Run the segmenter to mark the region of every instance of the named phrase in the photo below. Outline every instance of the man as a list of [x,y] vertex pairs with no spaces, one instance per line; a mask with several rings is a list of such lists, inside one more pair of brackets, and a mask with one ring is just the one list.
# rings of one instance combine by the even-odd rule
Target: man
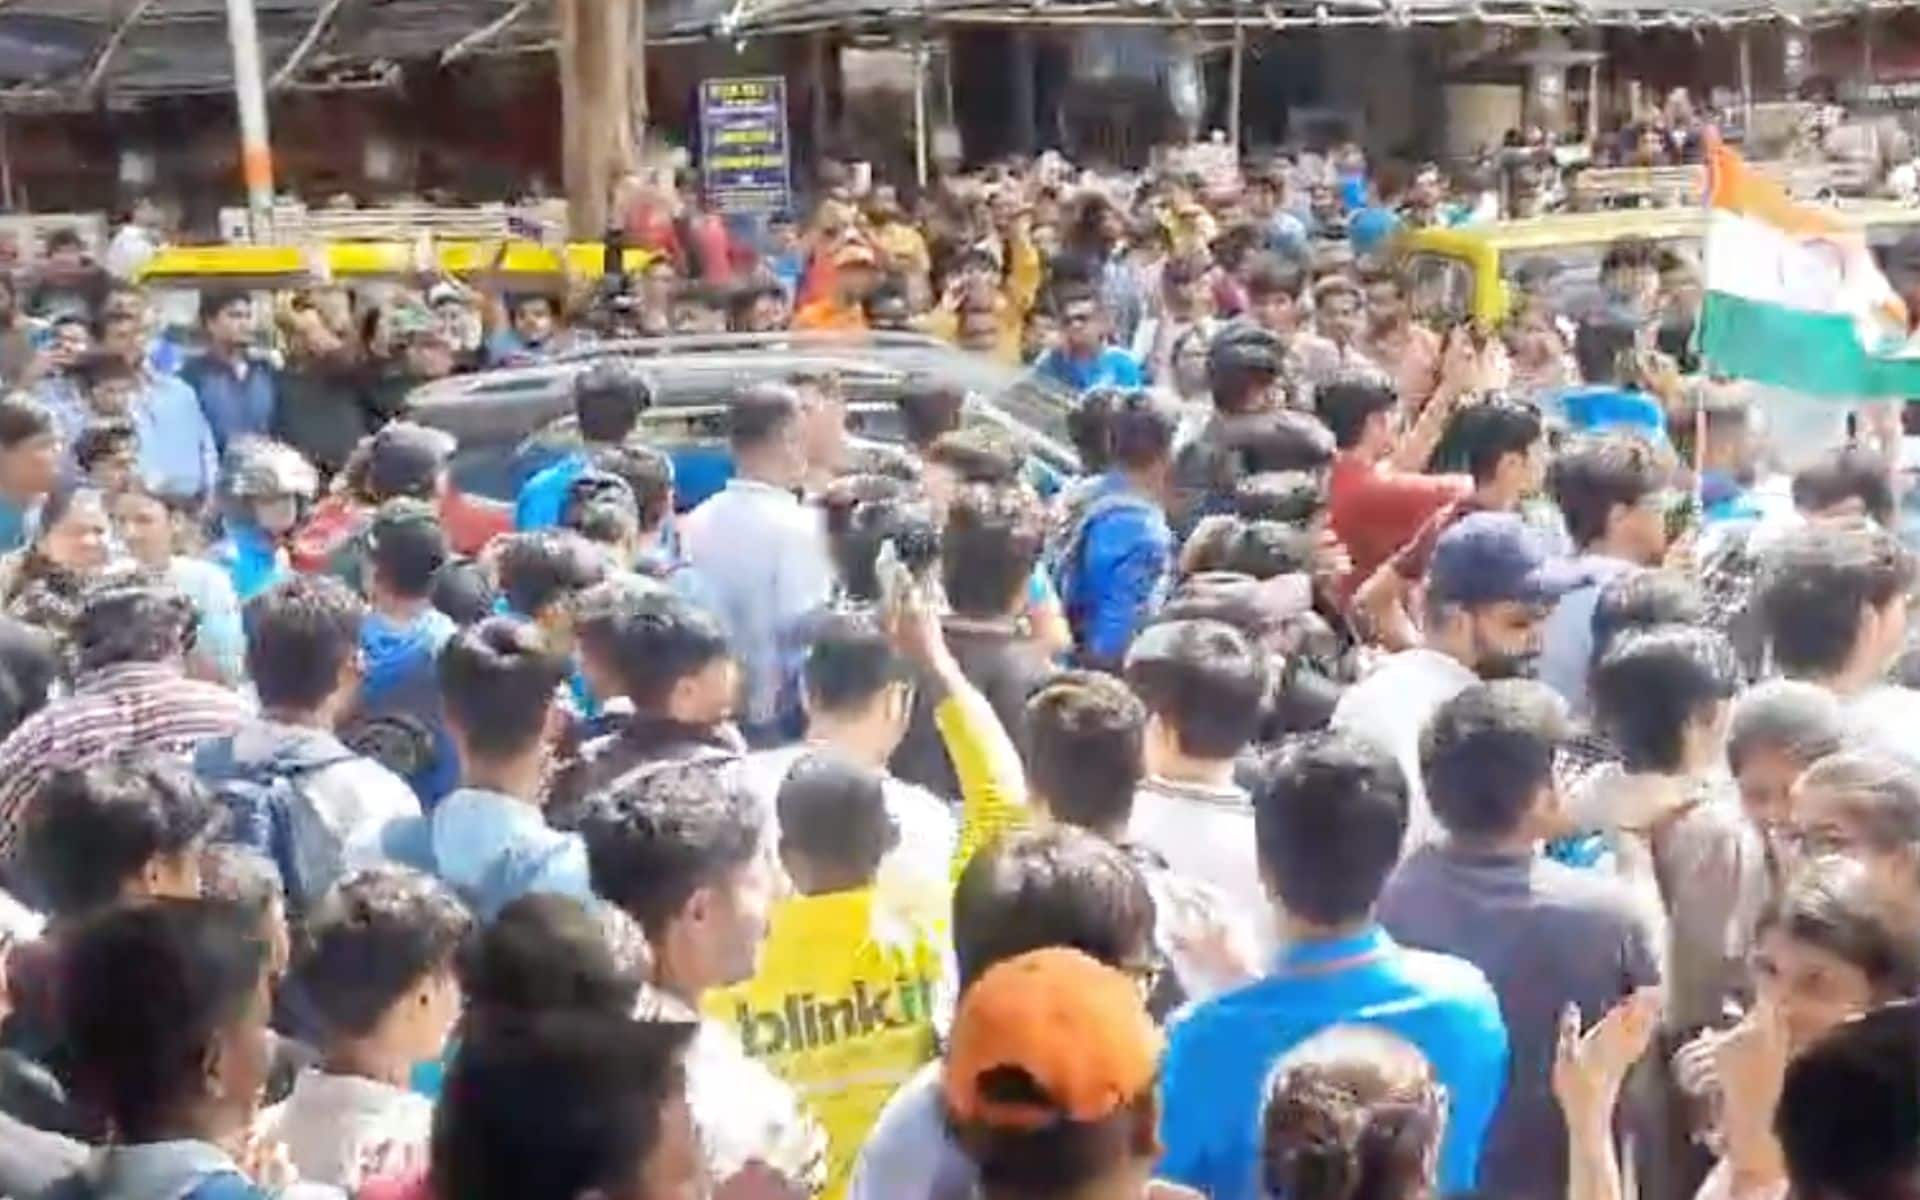
[[233,733],[250,715],[246,700],[222,687],[188,678],[183,669],[194,617],[192,606],[173,590],[124,583],[107,585],[89,595],[73,630],[72,647],[77,672],[71,691],[23,722],[0,746],[0,860],[13,856],[23,810],[54,769],[94,765],[121,751],[147,749],[183,755],[204,740]]
[[1365,295],[1366,330],[1359,344],[1363,354],[1390,374],[1404,411],[1415,414],[1423,409],[1438,383],[1441,361],[1441,339],[1430,329],[1415,320],[1406,291],[1406,282],[1397,270],[1377,269],[1365,273],[1360,281]]
[[1851,735],[1891,754],[1911,755],[1920,712],[1920,692],[1885,681],[1887,673],[1906,647],[1910,592],[1916,579],[1913,560],[1893,535],[1873,525],[1821,522],[1786,535],[1765,553],[1758,605],[1773,663],[1784,676],[1818,684],[1840,700]]
[[1456,522],[1476,512],[1517,512],[1522,500],[1540,490],[1546,462],[1545,428],[1537,409],[1495,398],[1463,409],[1454,423],[1453,435],[1464,455],[1474,486],[1471,492],[1436,512],[1408,544],[1396,551],[1355,593],[1354,607],[1371,625],[1376,639],[1392,651],[1417,645],[1419,633],[1409,612],[1410,598],[1425,577],[1437,539]]
[[1660,983],[1659,953],[1626,888],[1604,875],[1563,865],[1538,854],[1539,845],[1565,827],[1553,774],[1556,749],[1568,732],[1558,697],[1539,683],[1510,681],[1472,686],[1438,708],[1423,737],[1422,764],[1428,799],[1448,838],[1417,850],[1395,870],[1379,900],[1380,923],[1401,944],[1461,957],[1486,973],[1498,996],[1512,1043],[1506,1093],[1482,1152],[1480,1186],[1489,1195],[1556,1198],[1567,1192],[1567,1165],[1561,1113],[1550,1090],[1556,1039],[1564,1010],[1603,1014],[1637,989]]
[[1196,332],[1203,340],[1212,336],[1217,326],[1211,311],[1211,301],[1207,291],[1211,272],[1206,261],[1193,257],[1177,257],[1168,262],[1161,272],[1159,309],[1145,317],[1136,328],[1129,349],[1134,360],[1142,364],[1145,377],[1161,387],[1173,386],[1173,350],[1177,341],[1190,332]]
[[559,304],[551,296],[532,293],[509,296],[506,300],[507,327],[496,330],[486,343],[484,355],[489,366],[528,366],[546,361],[567,347],[568,341],[561,326]]
[[913,308],[924,308],[931,300],[931,258],[925,237],[910,221],[899,199],[897,188],[890,184],[880,184],[875,187],[867,199],[866,214],[875,242],[886,259],[889,270],[903,279],[906,286],[906,297]]
[[1911,1193],[1920,1183],[1920,1123],[1911,1099],[1920,1086],[1920,1007],[1910,1002],[1886,1006],[1842,1025],[1786,1062],[1773,1124],[1780,1156],[1771,1166],[1783,1177],[1767,1184],[1791,1188],[1791,1195],[1836,1200],[1868,1200]]
[[632,712],[614,721],[614,730],[589,742],[552,783],[549,804],[557,810],[571,812],[590,795],[634,773],[672,762],[697,761],[718,763],[739,758],[745,749],[731,723],[740,670],[716,617],[665,591],[644,592],[625,581],[613,580],[595,586],[579,596],[574,620],[582,672],[599,701],[624,700]]
[[1075,514],[1056,567],[1058,587],[1082,665],[1110,667],[1121,662],[1134,635],[1161,606],[1174,569],[1175,539],[1165,509],[1172,498],[1176,418],[1172,411],[1148,393],[1136,393],[1122,401],[1109,418],[1106,443],[1112,459],[1106,473],[1091,485],[1084,503]]
[[[1343,379],[1317,389],[1317,407],[1338,448],[1329,480],[1329,517],[1331,529],[1348,550],[1354,569],[1345,588],[1348,594],[1371,575],[1390,555],[1409,542],[1433,515],[1471,490],[1466,478],[1411,473],[1425,462],[1401,469],[1389,460],[1397,456],[1394,422],[1397,400],[1391,389],[1383,383],[1357,379]],[[1428,405],[1429,414],[1441,407],[1438,403]]]
[[1459,521],[1436,542],[1425,586],[1425,644],[1395,653],[1343,695],[1332,716],[1332,727],[1366,739],[1393,757],[1409,783],[1411,848],[1431,841],[1438,832],[1420,784],[1419,736],[1439,706],[1479,680],[1527,676],[1540,650],[1542,628],[1550,607],[1584,577],[1569,564],[1550,562],[1538,535],[1511,513],[1479,513]]
[[21,310],[15,280],[10,274],[0,273],[0,383],[9,388],[24,386],[30,382],[27,377],[36,356],[35,334],[39,331],[36,323]]
[[1286,946],[1271,977],[1199,1006],[1174,1027],[1162,1074],[1164,1175],[1219,1200],[1249,1200],[1262,1195],[1259,1134],[1264,1087],[1275,1062],[1291,1048],[1329,1027],[1355,1022],[1375,1024],[1404,1038],[1424,1053],[1451,1099],[1436,1183],[1441,1194],[1474,1190],[1483,1137],[1504,1093],[1508,1039],[1495,993],[1479,969],[1455,958],[1399,947],[1376,922],[1373,909],[1405,837],[1408,809],[1406,782],[1390,757],[1362,740],[1322,733],[1292,745],[1278,755],[1254,800],[1259,858]]
[[360,490],[337,493],[321,501],[294,537],[290,548],[293,567],[306,572],[327,571],[357,584],[365,555],[366,531],[378,506],[397,497],[431,501],[456,553],[478,555],[494,538],[512,531],[511,509],[489,498],[468,496],[453,485],[450,472],[456,441],[443,431],[407,421],[394,421],[380,428],[367,443],[362,473],[355,481]]
[[521,488],[515,508],[515,528],[523,531],[559,525],[561,510],[569,487],[585,468],[596,451],[623,447],[652,403],[651,391],[643,378],[619,361],[596,364],[573,379],[573,403],[581,446],[533,475]]
[[62,444],[53,415],[43,405],[23,396],[0,397],[0,551],[15,551],[29,543],[38,527],[40,510],[58,482]]
[[1156,948],[1173,970],[1148,999],[1157,1015],[1246,982],[1256,976],[1264,952],[1254,924],[1266,925],[1264,904],[1248,911],[1212,883],[1171,867],[1151,846],[1135,842],[1129,833],[1142,783],[1149,716],[1146,706],[1121,680],[1099,672],[1064,672],[1037,691],[1026,707],[1027,772],[1033,808],[1054,823],[1085,829],[1130,852],[1154,896]]
[[1365,328],[1365,296],[1356,282],[1346,273],[1334,273],[1319,280],[1309,291],[1313,319],[1310,338],[1305,338],[1294,345],[1296,361],[1302,378],[1313,390],[1345,377],[1364,377],[1388,383],[1382,367],[1367,356],[1360,344]]
[[[359,597],[336,579],[299,576],[267,589],[246,605],[247,672],[257,694],[262,715],[226,737],[204,743],[194,755],[195,771],[212,785],[236,815],[231,837],[276,861],[294,912],[314,904],[341,874],[386,860],[395,823],[420,814],[420,804],[405,782],[377,762],[354,753],[335,736],[335,727],[354,702],[361,683],[359,644],[366,609]],[[295,831],[290,842],[282,838],[285,820]]]
[[847,426],[847,399],[839,375],[831,370],[804,370],[791,374],[786,381],[799,399],[801,414],[801,438],[807,465],[803,486],[806,496],[816,497],[846,469],[849,452]]
[[1149,711],[1143,754],[1146,777],[1135,796],[1128,836],[1179,872],[1217,887],[1266,934],[1267,898],[1254,848],[1253,813],[1247,792],[1235,780],[1236,760],[1260,729],[1270,682],[1265,655],[1234,628],[1214,620],[1179,620],[1150,626],[1128,652],[1124,677]]
[[149,486],[160,493],[184,499],[211,496],[218,476],[219,454],[215,438],[192,387],[180,378],[152,371],[148,348],[139,316],[122,312],[102,319],[98,351],[121,361],[135,375],[125,411],[117,411],[102,404],[96,388],[90,389],[91,411],[94,416],[124,416],[132,420],[138,433],[140,473]]
[[639,923],[653,952],[652,983],[675,1018],[701,1021],[688,1055],[689,1098],[711,1174],[724,1185],[749,1168],[770,1171],[785,1185],[811,1194],[821,1186],[825,1163],[823,1137],[790,1088],[749,1055],[738,1036],[719,1022],[698,1017],[709,992],[748,981],[755,974],[776,890],[775,872],[764,849],[764,821],[758,808],[711,765],[683,762],[631,777],[620,786],[596,796],[580,821],[596,893]]
[[[1054,668],[1020,623],[1029,609],[1029,592],[1045,538],[1045,520],[1037,502],[1024,487],[977,485],[963,488],[948,508],[940,545],[940,579],[951,613],[942,623],[946,641],[966,678],[989,700],[1001,725],[1019,741],[1023,707],[1029,694]],[[891,762],[899,776],[948,798],[959,796],[958,780],[935,720],[933,700],[923,692],[917,699],[906,737]]]
[[[983,850],[962,872],[953,893],[954,962],[961,996],[998,964],[1044,946],[1071,947],[1144,983],[1153,973],[1154,904],[1140,873],[1124,852],[1087,831],[1059,826],[1015,833]],[[930,1064],[897,1092],[881,1114],[856,1163],[848,1194],[851,1200],[960,1200],[977,1195],[978,1177],[973,1165],[954,1139],[942,1095],[943,1063]]]
[[1281,337],[1257,325],[1238,322],[1226,326],[1212,339],[1207,352],[1207,376],[1213,411],[1196,433],[1184,438],[1175,463],[1179,493],[1176,515],[1184,528],[1226,507],[1222,492],[1247,470],[1239,444],[1286,399],[1286,347]]
[[159,251],[163,232],[162,228],[163,214],[151,197],[141,196],[134,201],[123,224],[115,232],[106,249],[103,264],[108,272],[118,280],[132,280]]
[[701,1195],[708,1184],[686,1095],[688,1044],[694,1032],[687,1024],[629,1020],[624,1015],[560,1011],[534,1021],[481,1031],[469,1030],[447,1074],[438,1111],[431,1158],[431,1194],[478,1200],[569,1200],[589,1194],[659,1200]]
[[873,249],[862,241],[855,240],[846,243],[833,252],[831,291],[799,307],[792,318],[792,328],[796,331],[859,333],[867,330],[864,300],[879,284],[878,259]]
[[1588,582],[1562,598],[1547,621],[1543,637],[1538,677],[1558,691],[1577,717],[1588,712],[1587,682],[1593,657],[1592,615],[1600,587],[1631,567],[1659,566],[1667,550],[1665,473],[1652,446],[1628,434],[1612,434],[1579,441],[1559,452],[1547,471],[1547,486],[1561,512]]
[[1061,344],[1043,354],[1033,367],[1037,375],[1058,383],[1078,395],[1099,387],[1130,389],[1145,386],[1140,363],[1129,353],[1108,343],[1109,323],[1097,293],[1081,285],[1061,289],[1055,300],[1062,329]]
[[452,556],[450,544],[430,504],[405,498],[390,501],[378,510],[369,531],[367,588],[370,610],[361,626],[359,645],[363,663],[361,684],[349,719],[356,743],[376,747],[373,753],[409,783],[423,807],[430,809],[457,784],[461,764],[446,726],[437,673],[438,654],[457,629],[453,621],[433,606],[432,597],[437,574]]
[[222,453],[233,440],[247,435],[268,436],[273,428],[276,402],[276,383],[271,365],[254,356],[255,316],[251,298],[244,292],[209,290],[201,297],[200,318],[206,344],[204,353],[182,366],[181,377],[195,392],[218,448]]
[[[1155,1088],[1165,1040],[1150,1018],[1134,980],[1076,950],[1056,947],[1033,951],[993,967],[967,992],[957,1013],[945,1068],[944,1097],[956,1133],[978,1172],[981,1200],[1068,1200],[1072,1197],[1099,1196],[1122,1200],[1173,1200],[1184,1193],[1149,1179],[1159,1146],[1160,1107]],[[1004,1099],[1006,1086],[1017,1087],[1018,1101]]]
[[686,518],[684,533],[689,560],[708,584],[746,682],[742,732],[756,745],[782,740],[798,723],[791,690],[803,643],[805,622],[827,605],[834,577],[820,517],[795,497],[807,467],[800,400],[791,388],[764,383],[744,390],[729,406],[729,431],[736,472],[723,491],[705,501]]
[[592,898],[585,847],[578,835],[551,830],[541,809],[549,745],[558,727],[557,689],[568,673],[565,657],[551,651],[533,625],[499,616],[456,634],[441,651],[438,670],[448,729],[461,760],[461,785],[435,808],[430,820],[431,857],[438,875],[452,886],[484,921],[514,900],[529,893],[555,893],[586,901]]

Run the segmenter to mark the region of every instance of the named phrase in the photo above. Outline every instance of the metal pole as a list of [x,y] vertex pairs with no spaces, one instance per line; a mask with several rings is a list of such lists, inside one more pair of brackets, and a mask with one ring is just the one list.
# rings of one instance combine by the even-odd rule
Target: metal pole
[[1230,65],[1229,126],[1231,143],[1237,157],[1242,151],[1243,92],[1245,48],[1245,33],[1241,1],[1235,0],[1233,13],[1232,44]]
[[928,181],[928,146],[927,79],[928,55],[924,25],[916,40],[914,54],[914,127],[916,178],[918,186],[924,189]]
[[255,237],[263,236],[273,205],[273,170],[263,76],[254,0],[227,0],[228,27],[234,68],[234,81],[242,144],[241,161]]
[[1743,113],[1743,130],[1751,130],[1753,119],[1753,79],[1750,32],[1743,25],[1739,37],[1739,53],[1738,64]]
[[1586,136],[1589,147],[1597,147],[1600,135],[1601,101],[1600,61],[1596,60],[1588,64],[1588,101],[1586,117]]

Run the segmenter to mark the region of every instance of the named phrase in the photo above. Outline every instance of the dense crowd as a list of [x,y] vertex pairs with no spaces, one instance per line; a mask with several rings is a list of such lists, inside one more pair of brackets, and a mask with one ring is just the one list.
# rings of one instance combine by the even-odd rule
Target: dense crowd
[[[1278,165],[1228,187],[1156,176],[1122,199],[1035,168],[955,179],[908,216],[890,187],[852,197],[832,174],[812,219],[754,250],[684,196],[635,190],[623,211],[652,264],[588,297],[492,296],[446,280],[397,296],[324,286],[276,300],[274,349],[261,350],[253,298],[209,291],[186,353],[140,290],[77,258],[5,296],[0,434],[0,962],[0,1195],[103,1200],[687,1198],[909,1200],[1420,1200],[1424,1197],[1883,1200],[1920,1190],[1920,693],[1910,688],[1904,455],[1888,412],[1808,405],[1696,374],[1686,355],[1699,285],[1685,262],[1630,240],[1608,251],[1594,295],[1563,311],[1545,280],[1520,281],[1505,324],[1436,323],[1386,254],[1386,234],[1447,204],[1423,172],[1397,190],[1355,164],[1299,197]],[[644,444],[650,384],[614,354],[573,375],[577,446],[527,468],[511,506],[454,487],[452,438],[405,418],[408,390],[454,370],[540,361],[595,338],[787,326],[851,338],[915,326],[1031,369],[1065,394],[1080,474],[1063,479],[960,390],[916,382],[894,398],[906,443],[884,455],[852,443],[839,380],[821,372],[739,387],[726,406],[731,479],[692,505],[677,497],[674,448]],[[115,265],[149,251],[137,222],[116,238]]]

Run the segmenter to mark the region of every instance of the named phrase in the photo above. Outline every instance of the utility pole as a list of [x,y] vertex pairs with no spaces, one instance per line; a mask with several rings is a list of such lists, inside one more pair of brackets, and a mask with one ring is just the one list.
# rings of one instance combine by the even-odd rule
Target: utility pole
[[562,87],[564,175],[572,237],[599,238],[609,225],[611,193],[619,176],[634,166],[636,130],[632,76],[639,71],[644,88],[643,66],[634,61],[633,49],[643,36],[643,9],[635,0],[559,0],[560,25],[559,66]]
[[226,0],[229,33],[234,69],[234,83],[242,143],[241,161],[255,237],[263,236],[273,205],[273,170],[267,112],[254,0]]

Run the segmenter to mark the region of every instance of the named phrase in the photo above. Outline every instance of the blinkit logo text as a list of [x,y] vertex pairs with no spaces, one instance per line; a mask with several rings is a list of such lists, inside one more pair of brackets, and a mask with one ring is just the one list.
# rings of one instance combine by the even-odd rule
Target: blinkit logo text
[[746,1052],[757,1057],[810,1050],[879,1032],[904,1029],[932,1021],[933,980],[924,976],[914,978],[898,977],[894,986],[869,989],[867,981],[854,981],[850,995],[823,1000],[811,992],[789,993],[778,1008],[756,1009],[743,1002],[736,1003],[736,1022]]

